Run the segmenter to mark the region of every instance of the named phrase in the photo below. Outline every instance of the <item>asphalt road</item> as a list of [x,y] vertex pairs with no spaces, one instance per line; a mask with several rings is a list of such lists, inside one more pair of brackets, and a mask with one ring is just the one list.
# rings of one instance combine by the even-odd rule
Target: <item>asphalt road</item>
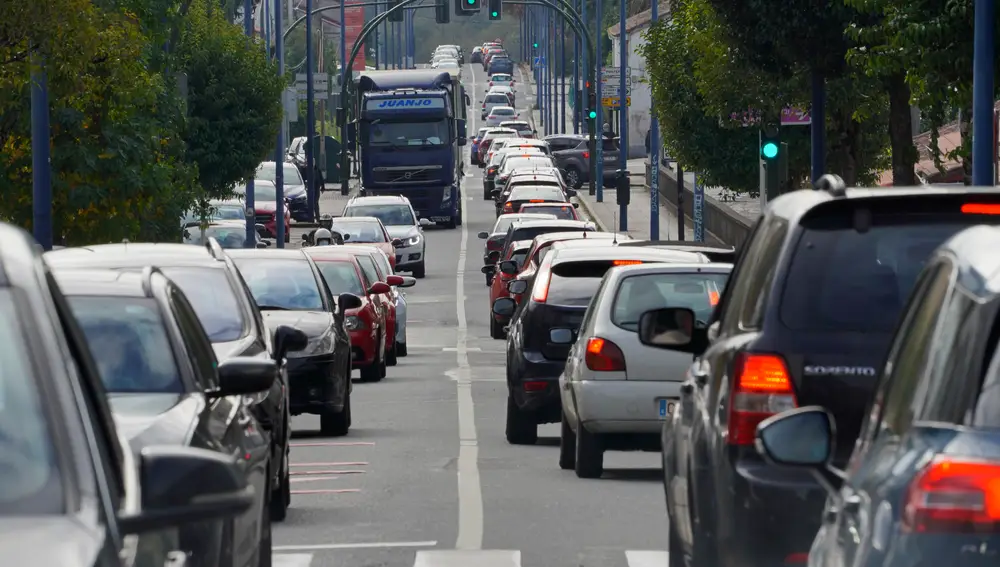
[[[274,525],[275,565],[291,567],[666,567],[667,526],[657,453],[607,453],[603,479],[583,480],[557,466],[559,425],[541,426],[538,446],[510,446],[504,439],[505,401],[503,342],[488,337],[488,293],[481,272],[482,245],[475,233],[490,229],[495,219],[491,203],[481,200],[480,168],[468,166],[464,186],[464,225],[454,230],[426,229],[428,257],[427,277],[408,290],[408,353],[380,384],[355,384],[352,405],[354,426],[345,438],[318,437],[319,419],[300,415],[293,422],[292,476],[293,498],[286,522]],[[481,65],[465,66],[464,81],[474,102],[468,132],[478,129],[478,104],[486,86]],[[320,207],[326,212],[344,198],[327,192]],[[298,242],[302,231],[293,229],[292,242]],[[529,104],[523,94],[518,106]]]

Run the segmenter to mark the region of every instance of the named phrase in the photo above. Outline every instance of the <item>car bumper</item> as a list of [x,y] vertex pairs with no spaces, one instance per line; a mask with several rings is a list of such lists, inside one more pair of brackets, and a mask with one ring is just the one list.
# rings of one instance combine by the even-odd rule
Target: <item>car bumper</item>
[[396,313],[395,338],[396,342],[406,344],[406,329],[407,307],[405,299],[401,297],[396,304]]
[[[519,359],[511,384],[512,392],[516,404],[520,410],[538,414],[540,423],[553,423],[561,420],[561,401],[559,393],[559,377],[562,373],[566,362],[545,359],[540,353],[532,352],[526,352]],[[526,388],[525,383],[532,383],[533,388]]]
[[352,357],[352,365],[355,367],[367,366],[373,363],[379,346],[378,341],[378,335],[374,329],[360,329],[349,332]]
[[303,197],[290,200],[288,204],[288,210],[290,215],[293,220],[303,222],[310,222],[313,220],[308,211],[308,200],[304,195]]
[[335,354],[325,354],[316,356],[288,358],[289,385],[289,403],[292,414],[296,415],[304,413],[321,413],[327,410],[341,411],[346,395],[346,385],[338,382]]
[[573,401],[578,422],[584,423],[589,431],[596,433],[641,433],[660,434],[665,416],[660,416],[660,399],[680,400],[680,382],[660,381],[599,380],[569,381],[563,375],[560,379],[560,390],[563,394],[563,404]]
[[395,269],[398,271],[411,269],[419,265],[424,263],[424,247],[421,242],[421,245],[398,248],[394,250]]

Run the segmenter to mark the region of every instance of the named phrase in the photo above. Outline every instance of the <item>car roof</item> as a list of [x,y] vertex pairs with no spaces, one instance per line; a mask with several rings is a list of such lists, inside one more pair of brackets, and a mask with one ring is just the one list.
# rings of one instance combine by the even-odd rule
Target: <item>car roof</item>
[[[398,195],[384,195],[380,196],[358,196],[349,200],[347,207],[354,205],[391,204],[398,204],[402,203],[409,204],[409,200],[405,197]],[[362,219],[367,217],[358,217]]]
[[562,189],[556,185],[537,185],[539,186],[521,184],[513,187],[510,194],[514,194],[515,191],[519,194],[532,192],[539,193],[548,193],[557,192],[562,196]]
[[98,268],[103,267],[126,268],[153,265],[167,267],[225,267],[223,252],[221,246],[213,253],[210,244],[200,245],[173,243],[122,243],[118,244],[105,244],[58,249],[47,252],[44,256],[46,263],[55,268],[84,267]]
[[496,105],[491,109],[491,113],[495,112],[498,110],[509,110],[513,112],[516,110],[511,106],[509,105]]
[[553,264],[576,261],[625,259],[626,260],[679,262],[707,264],[707,258],[698,253],[634,247],[624,248],[616,246],[587,245],[578,240],[557,242],[553,244],[550,254]]
[[490,127],[485,134],[485,135],[502,133],[517,134],[516,130],[510,128]]
[[534,241],[539,245],[553,241],[558,242],[573,240],[600,240],[631,239],[628,235],[607,232],[591,231],[567,231],[563,232],[555,232],[542,234],[535,237]]
[[348,217],[343,216],[339,217],[334,217],[332,222],[339,223],[356,223],[367,222],[369,223],[373,221],[380,223],[382,222],[376,217],[372,216],[354,216]]
[[558,178],[558,166],[543,166],[541,167],[535,167],[530,169],[526,168],[517,170],[511,174],[511,178],[518,177],[538,176],[547,177]]
[[656,263],[640,264],[620,266],[613,267],[609,274],[613,277],[623,278],[632,275],[647,273],[707,272],[712,273],[726,273],[731,272],[734,264],[722,263],[680,263]]
[[539,220],[515,221],[514,226],[517,228],[566,227],[570,229],[583,229],[587,227],[593,226],[593,223],[586,221],[562,219],[553,219],[551,220]]
[[[332,245],[328,246],[313,246],[301,249],[303,253],[317,261],[341,260],[348,261],[357,253],[369,253],[375,247],[365,247],[354,245]],[[359,250],[364,247],[366,250]]]
[[659,247],[677,249],[698,252],[703,251],[717,253],[733,253],[736,251],[735,247],[729,247],[717,246],[700,242],[659,240],[635,240],[626,244],[630,246],[647,247]]
[[68,296],[95,295],[100,296],[135,297],[150,297],[150,288],[147,280],[151,281],[155,274],[165,278],[158,270],[154,269],[149,272],[135,272],[106,269],[93,269],[63,270],[55,269],[53,273],[62,292]]
[[258,249],[253,248],[249,249],[231,249],[226,252],[234,259],[254,258],[261,259],[279,259],[294,260],[305,259],[301,249],[276,249],[268,248]]
[[512,223],[525,222],[533,220],[557,220],[557,216],[547,213],[506,213],[499,216],[494,224],[494,227],[502,219],[512,217],[511,221]]

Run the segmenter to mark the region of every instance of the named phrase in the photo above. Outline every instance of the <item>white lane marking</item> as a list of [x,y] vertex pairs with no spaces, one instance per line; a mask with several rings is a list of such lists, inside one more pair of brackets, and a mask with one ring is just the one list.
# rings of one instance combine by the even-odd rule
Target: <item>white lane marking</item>
[[521,553],[517,550],[444,550],[436,551],[417,551],[413,567],[521,567]]
[[[464,285],[468,238],[468,224],[463,217],[456,281],[456,309],[458,326],[456,344],[457,372],[459,378],[456,382],[459,425],[459,454],[457,470],[459,507],[458,530],[455,548],[461,550],[481,550],[483,538],[483,503],[481,482],[478,467],[478,450],[470,367],[467,353],[468,331],[465,304]],[[477,92],[474,71],[472,77],[473,92]],[[466,218],[464,206],[461,214]],[[473,126],[475,129],[475,117],[473,113]]]
[[280,554],[276,553],[272,555],[272,560],[271,565],[274,567],[309,567],[312,561],[313,554]]
[[369,549],[392,548],[433,547],[437,545],[438,541],[417,541],[413,542],[370,542],[348,543],[338,543],[307,545],[296,545],[274,546],[272,549],[277,552],[284,551],[313,551],[328,550],[351,549]]
[[312,482],[332,480],[336,480],[340,477],[334,476],[312,476],[310,477],[295,478],[291,478],[288,480],[292,483],[299,483]]
[[662,551],[644,551],[626,550],[625,553],[627,562],[629,567],[667,567],[668,563],[668,552]]
[[[445,347],[440,350],[447,352],[456,352],[459,350],[454,347]],[[478,347],[470,347],[465,350],[468,352],[480,352],[483,350]]]

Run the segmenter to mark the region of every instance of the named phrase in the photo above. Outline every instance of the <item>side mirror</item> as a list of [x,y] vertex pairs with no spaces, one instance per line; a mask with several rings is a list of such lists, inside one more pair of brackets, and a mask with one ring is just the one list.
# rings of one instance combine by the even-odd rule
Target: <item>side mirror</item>
[[344,241],[348,241],[350,239],[350,235],[349,233],[345,233],[341,235]]
[[391,292],[391,287],[387,283],[383,282],[376,282],[371,285],[367,291],[368,295],[375,295],[386,294]]
[[399,283],[397,287],[403,288],[407,288],[412,287],[416,285],[416,278],[409,276],[401,276],[404,282],[400,284]]
[[707,332],[707,338],[709,342],[714,342],[718,338],[720,327],[720,321],[715,321],[708,327]]
[[398,248],[403,246],[404,244],[403,240],[399,239],[394,239],[390,242],[394,248]]
[[140,534],[241,515],[249,510],[255,500],[254,491],[247,483],[235,457],[215,451],[174,445],[159,445],[142,448],[138,459],[140,483],[142,487],[141,510],[134,514],[118,516],[120,529],[127,534]]
[[778,465],[809,467],[818,467],[828,464],[833,454],[835,446],[835,422],[831,414],[825,409],[819,406],[806,406],[773,416],[760,423],[757,428],[755,442],[756,450],[769,461]]
[[363,304],[362,300],[357,296],[351,293],[341,293],[337,298],[337,306],[341,313],[351,310],[360,308]]
[[487,256],[487,262],[490,264],[495,264],[499,261],[500,255],[500,251],[490,251]]
[[287,352],[298,352],[306,349],[308,345],[308,336],[302,331],[290,326],[282,325],[277,328],[275,332],[275,351],[274,356],[276,361],[284,358]]
[[386,277],[386,283],[391,286],[397,286],[401,285],[404,281],[403,277],[398,275],[393,274]]
[[515,261],[511,260],[507,260],[499,263],[499,269],[501,273],[508,275],[515,275],[517,272],[517,265]]
[[493,264],[492,264],[481,267],[481,272],[484,274],[491,275],[495,272],[496,266]]
[[575,340],[573,329],[563,328],[555,328],[550,330],[549,342],[555,344],[572,344]]
[[496,315],[503,317],[510,317],[513,313],[516,307],[516,304],[514,300],[510,298],[499,298],[492,304],[492,312]]
[[248,357],[236,357],[220,363],[218,367],[218,373],[220,388],[215,394],[220,397],[228,396],[256,394],[270,389],[277,375],[277,367],[274,361],[270,360]]
[[527,291],[527,282],[524,280],[515,280],[508,283],[507,288],[511,294],[520,295]]
[[569,188],[567,188],[563,191],[566,193],[567,197],[574,197],[578,195],[578,193],[575,189]]
[[573,208],[578,209],[579,207],[579,203],[573,203]]
[[480,239],[488,239],[489,237],[489,233],[485,231],[484,231],[477,233],[477,237]]

